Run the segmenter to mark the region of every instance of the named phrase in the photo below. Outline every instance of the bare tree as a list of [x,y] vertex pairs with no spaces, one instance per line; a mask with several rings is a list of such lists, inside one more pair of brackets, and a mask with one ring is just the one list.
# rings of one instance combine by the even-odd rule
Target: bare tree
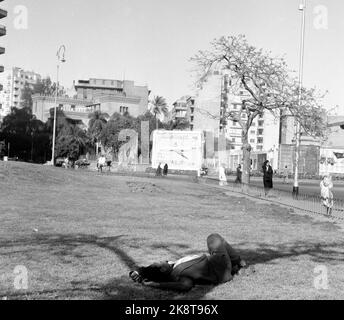
[[[295,116],[300,122],[303,129],[308,134],[321,135],[324,127],[323,109],[319,102],[320,100],[315,89],[302,88],[302,107],[298,108],[298,82],[290,75],[292,74],[283,58],[273,57],[270,52],[266,52],[249,44],[244,35],[222,37],[211,42],[211,50],[200,51],[191,59],[197,66],[197,85],[201,87],[214,70],[220,70],[227,74],[231,81],[230,89],[234,95],[238,95],[239,90],[244,90],[245,94],[241,96],[241,104],[239,109],[233,110],[226,108],[222,117],[238,123],[242,129],[243,159],[243,183],[248,184],[249,180],[251,146],[248,140],[248,133],[253,121],[257,116],[262,115],[266,112],[270,112],[276,117],[280,117],[282,112]],[[228,103],[228,91],[225,91],[224,103]]]

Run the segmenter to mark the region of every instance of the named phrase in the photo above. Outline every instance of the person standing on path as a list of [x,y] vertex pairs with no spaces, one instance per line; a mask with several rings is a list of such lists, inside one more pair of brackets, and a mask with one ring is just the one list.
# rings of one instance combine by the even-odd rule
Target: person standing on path
[[325,175],[320,183],[321,193],[321,197],[323,204],[326,208],[326,211],[327,215],[331,216],[332,212],[333,204],[333,194],[332,192],[333,184],[331,176],[328,174],[326,175]]
[[236,178],[235,182],[237,183],[241,183],[242,181],[242,171],[241,164],[239,164],[236,170]]
[[166,162],[163,169],[163,175],[166,176],[168,175],[168,165]]
[[269,160],[266,160],[263,165],[262,167],[263,171],[263,182],[264,186],[265,196],[268,196],[269,191],[273,188],[273,170],[270,164]]
[[225,168],[223,164],[221,166],[220,164],[219,171],[219,185],[222,186],[227,185],[227,179],[225,171]]

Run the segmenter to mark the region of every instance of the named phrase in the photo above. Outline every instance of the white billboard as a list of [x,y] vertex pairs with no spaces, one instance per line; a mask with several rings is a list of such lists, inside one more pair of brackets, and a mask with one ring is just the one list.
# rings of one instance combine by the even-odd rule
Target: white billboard
[[152,168],[157,168],[160,163],[162,168],[166,162],[168,165],[169,169],[180,170],[200,170],[202,166],[203,150],[203,134],[199,131],[161,131],[157,130],[153,132]]

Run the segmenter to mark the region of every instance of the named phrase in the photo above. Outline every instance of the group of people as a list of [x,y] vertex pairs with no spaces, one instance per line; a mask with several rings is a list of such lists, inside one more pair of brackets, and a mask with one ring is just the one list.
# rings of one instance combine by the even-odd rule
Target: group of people
[[167,176],[168,174],[168,165],[166,162],[163,168],[160,166],[162,165],[160,162],[159,164],[156,171],[156,176]]
[[103,170],[103,168],[107,167],[108,169],[108,171],[110,171],[112,163],[112,159],[110,155],[106,156],[103,154],[101,154],[98,159],[97,164],[97,168],[98,172],[102,172]]

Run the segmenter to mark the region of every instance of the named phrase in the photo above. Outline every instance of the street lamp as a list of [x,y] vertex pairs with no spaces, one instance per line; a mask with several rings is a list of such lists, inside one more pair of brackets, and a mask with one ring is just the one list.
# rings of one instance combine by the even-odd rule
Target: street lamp
[[[302,102],[302,96],[303,74],[304,51],[305,25],[305,18],[306,0],[303,0],[298,9],[302,12],[301,21],[301,37],[300,50],[299,73],[299,82],[298,103],[298,107],[301,108]],[[295,117],[296,124],[295,147],[295,165],[294,176],[293,195],[294,197],[298,197],[299,187],[298,177],[299,173],[299,168],[300,146],[300,134],[301,128],[300,121]]]
[[57,108],[57,102],[59,87],[59,73],[60,63],[62,63],[66,62],[65,57],[65,55],[66,47],[63,45],[59,47],[59,48],[56,55],[57,57],[57,65],[56,90],[55,94],[54,113],[53,132],[52,152],[51,166],[52,165],[54,165],[55,161],[55,148],[56,132],[56,128]]

